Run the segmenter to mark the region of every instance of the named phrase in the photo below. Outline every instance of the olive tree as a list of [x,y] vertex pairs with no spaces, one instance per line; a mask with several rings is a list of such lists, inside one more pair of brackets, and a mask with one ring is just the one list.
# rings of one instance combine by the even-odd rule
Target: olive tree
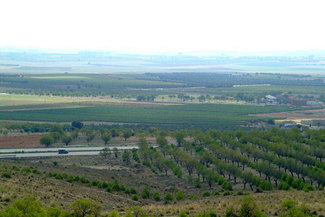
[[54,138],[50,135],[45,135],[40,138],[40,142],[42,145],[49,146],[54,143]]

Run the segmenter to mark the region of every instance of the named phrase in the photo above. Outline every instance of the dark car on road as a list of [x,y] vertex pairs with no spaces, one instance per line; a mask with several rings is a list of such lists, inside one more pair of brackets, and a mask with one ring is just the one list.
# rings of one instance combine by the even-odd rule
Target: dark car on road
[[69,152],[67,150],[63,149],[59,149],[58,152],[58,154],[68,154]]

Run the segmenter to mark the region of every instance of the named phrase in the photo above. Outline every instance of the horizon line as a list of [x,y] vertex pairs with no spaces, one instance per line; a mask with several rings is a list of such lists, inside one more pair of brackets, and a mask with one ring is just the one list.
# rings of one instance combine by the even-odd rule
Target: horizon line
[[169,50],[136,50],[132,49],[126,50],[108,49],[88,48],[54,48],[32,47],[33,46],[28,47],[4,46],[0,46],[0,52],[9,52],[30,51],[34,52],[55,53],[68,53],[91,52],[114,53],[118,54],[131,55],[168,55],[175,56],[179,55],[190,56],[244,56],[325,56],[325,50],[319,49],[308,49],[286,50],[246,50],[248,51],[240,50],[177,50],[173,51]]

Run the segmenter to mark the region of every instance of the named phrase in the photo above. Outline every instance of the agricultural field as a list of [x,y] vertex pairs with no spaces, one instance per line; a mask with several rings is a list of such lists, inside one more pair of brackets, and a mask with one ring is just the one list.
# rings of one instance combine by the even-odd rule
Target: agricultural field
[[183,127],[186,128],[218,128],[229,129],[243,125],[248,125],[247,121],[255,119],[264,119],[251,116],[253,114],[282,111],[295,110],[294,108],[271,106],[238,105],[214,104],[201,104],[179,105],[162,105],[164,106],[138,104],[140,105],[119,105],[91,106],[85,106],[78,108],[64,108],[28,109],[13,111],[0,111],[0,119],[5,120],[43,121],[58,122],[87,121],[93,121],[117,123],[142,124],[152,125],[164,127],[165,126],[177,128]]
[[[318,101],[321,106],[323,85],[323,78],[315,76],[266,74],[212,74],[184,73],[156,74],[152,73],[142,74],[65,74],[4,74],[0,76],[0,89],[4,90],[0,97],[0,119],[5,120],[60,122],[82,121],[93,122],[121,123],[153,125],[158,127],[189,128],[210,129],[208,128],[229,129],[249,126],[252,121],[265,122],[269,119],[282,119],[286,117],[268,115],[266,113],[284,112],[308,109],[308,106],[297,106],[289,104],[287,97],[306,97],[310,100]],[[276,105],[268,105],[263,101],[263,97],[268,94],[278,95],[279,101]],[[295,90],[302,90],[304,85],[312,86],[308,95],[303,95]],[[253,114],[265,114],[258,117]],[[267,84],[267,86],[257,86]]]
[[[107,97],[83,97],[61,96],[28,95],[14,94],[0,94],[0,110],[2,111],[11,110],[9,111],[22,110],[34,109],[53,108],[72,108],[88,106],[101,105],[117,105],[152,106],[156,106],[165,105],[166,103],[162,102],[155,102],[157,103],[149,102],[139,102],[133,99],[124,100]],[[172,103],[168,103],[170,105],[178,103],[176,102]]]
[[[257,100],[257,97],[262,97],[269,94],[272,95],[286,94],[298,96],[314,96],[322,100],[322,95],[324,91],[324,77],[315,75],[280,74],[242,73],[156,73],[134,74],[79,74],[64,73],[60,74],[0,74],[0,90],[5,93],[44,95],[75,96],[108,96],[122,98],[135,98],[140,95],[149,96],[169,95],[170,96],[175,95],[185,101],[190,101],[195,99],[183,97],[192,93],[206,96],[237,100],[236,95],[240,92]],[[244,98],[242,100],[249,100]],[[304,89],[303,87],[309,87]]]
[[25,135],[17,134],[18,135],[2,136],[0,138],[0,147],[3,148],[11,148],[32,147],[37,147],[41,146],[40,141],[42,134]]
[[[283,122],[290,121],[294,122],[298,124],[307,125],[305,124],[310,124],[313,122],[317,123],[322,123],[325,119],[325,110],[323,109],[316,109],[310,110],[306,109],[308,110],[292,111],[284,112],[272,113],[260,114],[256,115],[259,116],[263,117],[264,116],[276,118],[277,117],[285,117],[285,119],[280,119],[276,121],[278,122]],[[323,124],[318,124],[319,126]]]

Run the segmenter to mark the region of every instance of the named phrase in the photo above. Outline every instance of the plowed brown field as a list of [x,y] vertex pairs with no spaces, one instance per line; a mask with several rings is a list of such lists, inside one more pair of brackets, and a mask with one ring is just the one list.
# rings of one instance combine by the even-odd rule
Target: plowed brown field
[[16,135],[4,136],[0,136],[0,147],[12,148],[23,147],[37,147],[41,146],[40,141],[41,134],[34,134],[32,135]]

